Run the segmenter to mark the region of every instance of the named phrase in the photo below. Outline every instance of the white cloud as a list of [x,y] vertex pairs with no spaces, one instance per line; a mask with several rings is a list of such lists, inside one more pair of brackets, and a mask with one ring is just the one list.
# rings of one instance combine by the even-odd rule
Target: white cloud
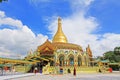
[[29,0],[29,3],[33,5],[37,6],[41,3],[47,3],[51,1],[52,0]]
[[78,12],[76,11],[80,12],[78,11],[85,12],[83,11],[87,10],[88,6],[95,0],[69,0],[69,1],[71,5],[72,10]]
[[[10,26],[8,27],[4,27],[3,29],[0,29],[0,56],[5,57],[14,57],[18,55],[22,55],[22,56],[26,55],[29,50],[33,49],[33,50],[37,48],[37,46],[43,43],[48,37],[44,35],[40,34],[36,35],[25,25],[24,26],[20,20],[17,20],[6,16],[3,11],[0,11],[0,26],[2,27],[3,25]],[[13,28],[15,29],[8,28],[10,27],[15,27]]]
[[0,15],[1,19],[3,17],[5,17],[5,13],[2,11],[0,11]]
[[21,21],[16,19],[13,19],[9,17],[6,17],[4,12],[2,11],[0,11],[0,26],[4,25],[8,25],[12,27],[21,28],[23,25]]
[[91,43],[91,46],[95,55],[102,55],[104,52],[114,50],[114,49],[116,46],[120,46],[120,34],[110,33],[106,33],[100,36],[103,37],[99,40],[95,40],[95,41]]
[[71,6],[75,8],[78,7],[86,7],[90,5],[92,1],[93,2],[95,0],[70,0]]
[[49,2],[51,0],[29,0],[32,2],[36,3],[45,2]]
[[[72,43],[78,44],[82,46],[84,50],[85,50],[85,49],[88,45],[89,43],[90,45],[94,56],[102,55],[103,53],[107,51],[112,50],[115,48],[113,47],[120,46],[120,34],[108,33],[102,34],[104,35],[98,34],[92,34],[95,32],[99,31],[100,27],[98,22],[97,22],[96,18],[91,16],[87,16],[87,17],[85,16],[88,8],[89,8],[90,4],[95,0],[77,0],[78,2],[72,0],[71,3],[72,8],[76,9],[74,13],[70,16],[68,17],[62,18],[62,27],[64,32],[67,37],[69,42]],[[53,20],[51,20],[49,27],[49,29],[53,35],[54,35],[57,30],[57,17],[55,16],[53,16]],[[79,8],[82,7],[81,9]]]

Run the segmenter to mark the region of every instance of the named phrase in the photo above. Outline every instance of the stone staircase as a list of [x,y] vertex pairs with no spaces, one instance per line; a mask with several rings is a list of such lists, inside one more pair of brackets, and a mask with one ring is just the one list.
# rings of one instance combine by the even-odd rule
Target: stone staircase
[[43,67],[42,72],[42,74],[49,74],[50,63],[47,64],[47,65]]
[[[76,71],[77,73],[98,73],[99,67],[76,67]],[[60,67],[58,67],[56,66],[56,67],[55,66],[47,66],[44,69],[46,69],[47,72],[48,72],[48,75],[49,73],[60,74]],[[74,67],[73,66],[64,66],[64,67],[62,67],[63,68],[63,74],[66,74],[70,72],[70,73],[73,73]],[[46,68],[47,68],[47,69]],[[68,69],[69,69],[69,70]]]

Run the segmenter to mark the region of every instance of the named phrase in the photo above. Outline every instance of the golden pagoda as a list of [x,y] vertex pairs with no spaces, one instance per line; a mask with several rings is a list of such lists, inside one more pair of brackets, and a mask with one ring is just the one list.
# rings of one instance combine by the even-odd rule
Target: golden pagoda
[[[93,53],[89,51],[90,49],[90,48],[89,46],[89,50],[86,50],[90,52],[90,54],[86,54],[88,53],[84,51],[83,50],[81,46],[76,44],[68,43],[68,41],[65,35],[62,30],[62,21],[60,17],[58,19],[58,29],[56,33],[53,37],[53,39],[51,43],[48,39],[42,44],[43,45],[38,46],[35,54],[37,55],[35,56],[33,56],[32,59],[39,59],[37,60],[41,62],[37,64],[42,64],[38,66],[40,70],[41,68],[44,74],[45,73],[58,73],[60,69],[65,70],[64,73],[66,73],[68,69],[72,71],[73,71],[74,67],[78,68],[77,69],[77,71],[81,71],[80,67],[85,66],[91,68],[89,67],[90,65],[90,59],[92,54]],[[42,65],[43,64],[45,65]],[[42,67],[39,67],[40,66]]]
[[73,71],[76,67],[76,71],[77,73],[84,72],[97,72],[95,71],[99,68],[93,66],[94,62],[92,59],[93,55],[89,45],[88,46],[86,49],[86,51],[83,50],[81,46],[76,44],[70,43],[68,42],[67,38],[63,32],[62,29],[62,21],[60,17],[58,19],[58,29],[56,33],[53,37],[53,38],[52,42],[47,39],[43,44],[37,47],[37,48],[34,52],[30,51],[28,55],[26,56],[24,60],[16,60],[6,59],[0,58],[0,64],[10,63],[14,65],[11,66],[14,66],[16,70],[16,71],[33,72],[35,67],[37,67],[40,73],[41,71],[44,74],[60,74],[73,73]]

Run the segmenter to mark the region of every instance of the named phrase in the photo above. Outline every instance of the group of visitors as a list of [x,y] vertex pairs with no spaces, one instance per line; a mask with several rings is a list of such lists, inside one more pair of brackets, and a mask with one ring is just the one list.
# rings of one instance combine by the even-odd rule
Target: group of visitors
[[3,66],[3,70],[6,72],[15,72],[16,71],[14,67],[9,67],[5,66],[4,68]]
[[[36,66],[34,69],[34,70],[35,75],[38,71],[38,68]],[[73,75],[76,76],[76,68],[74,66]]]
[[2,66],[4,67],[0,67],[0,75],[5,75],[10,74],[14,74],[16,71],[14,67]]

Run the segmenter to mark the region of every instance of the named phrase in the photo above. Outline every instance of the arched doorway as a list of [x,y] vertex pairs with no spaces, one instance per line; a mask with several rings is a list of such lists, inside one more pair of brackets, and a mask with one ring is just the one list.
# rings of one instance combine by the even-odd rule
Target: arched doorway
[[74,66],[74,57],[75,56],[71,55],[69,57],[69,64],[70,66]]
[[43,67],[47,65],[48,63],[48,61],[42,60],[42,61],[37,63],[36,67],[37,67],[39,72],[42,73],[42,71]]
[[78,66],[81,66],[82,64],[82,60],[80,56],[78,56]]
[[59,64],[60,66],[64,66],[64,55],[61,55],[59,58]]
[[50,66],[54,66],[54,61],[50,61]]

